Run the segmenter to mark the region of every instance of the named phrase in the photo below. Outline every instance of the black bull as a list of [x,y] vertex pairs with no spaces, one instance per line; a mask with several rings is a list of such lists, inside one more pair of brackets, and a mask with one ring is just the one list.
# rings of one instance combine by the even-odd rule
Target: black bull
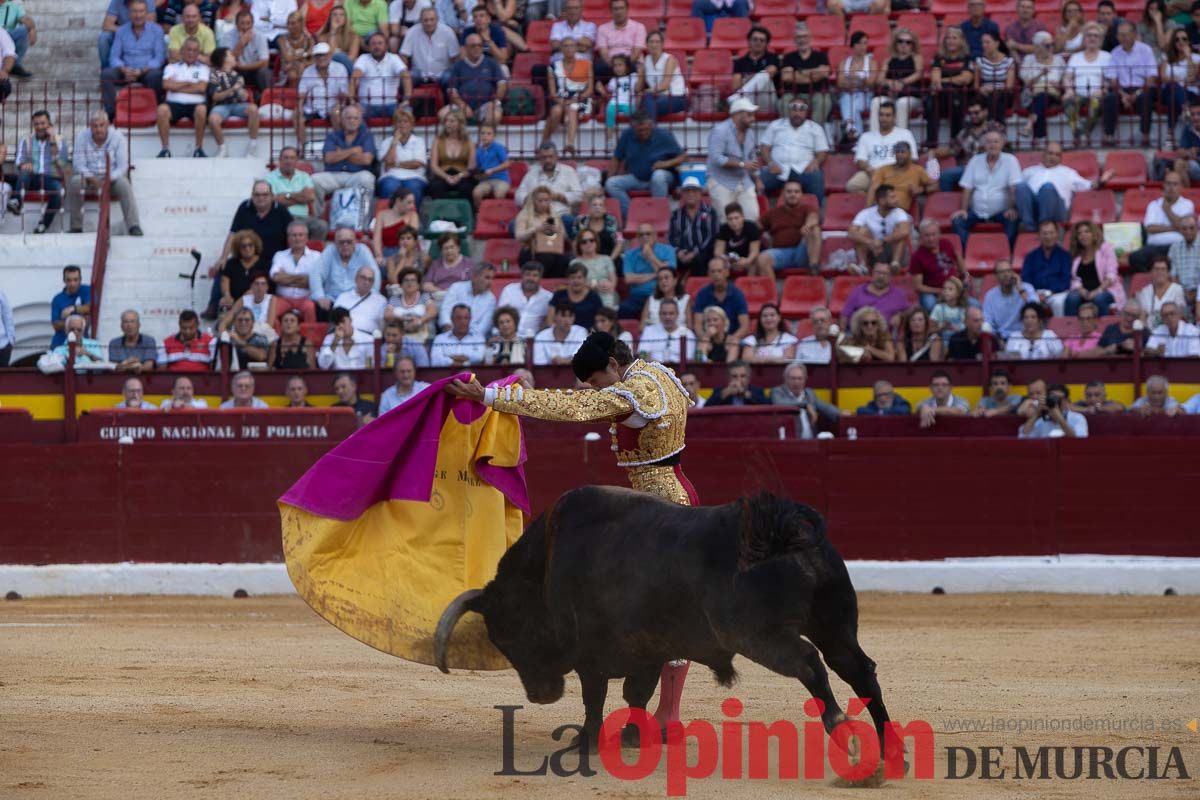
[[[496,577],[483,589],[462,593],[444,611],[436,633],[437,664],[445,672],[447,646],[454,626],[467,610],[484,616],[489,638],[516,668],[531,703],[553,703],[562,697],[566,672],[578,672],[585,709],[584,731],[592,747],[597,743],[609,678],[624,678],[623,697],[629,707],[644,709],[654,692],[663,662],[685,658],[710,668],[718,682],[728,687],[737,676],[731,660],[738,653],[779,674],[799,679],[811,694],[824,702],[823,724],[828,732],[844,717],[832,693],[821,657],[867,704],[882,745],[888,716],[872,662],[857,642],[857,597],[843,561],[824,534],[824,521],[813,508],[765,493],[721,506],[685,508],[650,495],[609,487],[585,487],[565,493],[545,515],[534,522],[500,561]],[[636,728],[626,727],[625,743],[636,744]]]

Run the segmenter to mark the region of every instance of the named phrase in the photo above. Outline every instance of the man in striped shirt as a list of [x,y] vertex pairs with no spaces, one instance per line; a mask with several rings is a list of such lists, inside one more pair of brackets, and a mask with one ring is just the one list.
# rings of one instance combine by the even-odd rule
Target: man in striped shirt
[[62,204],[62,169],[68,162],[68,153],[60,135],[55,131],[47,110],[37,110],[32,117],[33,133],[19,141],[16,159],[21,189],[25,192],[42,192],[48,195],[42,218],[34,231],[35,235],[45,233],[52,224]]
[[681,202],[671,214],[669,228],[669,244],[676,249],[679,269],[691,275],[707,275],[707,266],[713,255],[718,227],[716,213],[712,207],[702,203],[702,191],[700,181],[692,175],[683,180],[680,191]]

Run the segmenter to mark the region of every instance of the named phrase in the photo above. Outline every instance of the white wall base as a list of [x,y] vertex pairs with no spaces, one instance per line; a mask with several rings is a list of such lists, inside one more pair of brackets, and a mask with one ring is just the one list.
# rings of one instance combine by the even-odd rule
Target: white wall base
[[[1041,557],[998,557],[933,561],[850,561],[848,565],[856,590],[928,593],[938,587],[950,594],[1008,592],[1162,595],[1169,588],[1180,594],[1200,594],[1200,558],[1066,555]],[[81,564],[42,566],[0,565],[0,595],[15,591],[23,597],[96,595],[191,595],[230,596],[239,588],[253,595],[293,593],[291,584],[283,564]]]

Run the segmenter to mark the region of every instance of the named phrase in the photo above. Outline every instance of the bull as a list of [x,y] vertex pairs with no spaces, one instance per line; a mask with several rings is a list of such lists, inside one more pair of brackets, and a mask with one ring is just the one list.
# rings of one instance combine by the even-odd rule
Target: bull
[[[654,693],[663,662],[683,658],[708,667],[721,685],[730,686],[737,677],[732,658],[739,654],[781,675],[797,678],[823,704],[822,723],[829,732],[845,717],[833,695],[822,660],[867,703],[882,746],[888,717],[873,663],[857,642],[857,598],[844,562],[826,536],[824,519],[811,507],[766,493],[719,506],[687,507],[623,488],[590,486],[568,492],[530,526],[500,561],[495,578],[482,589],[468,590],[452,601],[441,616],[435,635],[436,664],[445,673],[449,640],[456,624],[467,611],[483,615],[489,639],[516,669],[529,701],[546,705],[562,698],[567,672],[578,673],[585,711],[582,735],[590,748],[597,744],[610,678],[623,678],[623,698],[630,708],[644,709]],[[625,745],[637,745],[637,727],[629,724],[621,735]]]

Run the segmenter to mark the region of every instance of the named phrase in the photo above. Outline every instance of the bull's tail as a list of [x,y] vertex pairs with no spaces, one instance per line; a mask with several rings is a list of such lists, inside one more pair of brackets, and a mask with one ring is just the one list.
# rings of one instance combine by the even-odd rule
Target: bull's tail
[[739,570],[745,572],[756,565],[777,557],[818,547],[825,541],[825,521],[811,506],[799,504],[773,494],[762,492],[755,496],[742,499],[739,529]]

